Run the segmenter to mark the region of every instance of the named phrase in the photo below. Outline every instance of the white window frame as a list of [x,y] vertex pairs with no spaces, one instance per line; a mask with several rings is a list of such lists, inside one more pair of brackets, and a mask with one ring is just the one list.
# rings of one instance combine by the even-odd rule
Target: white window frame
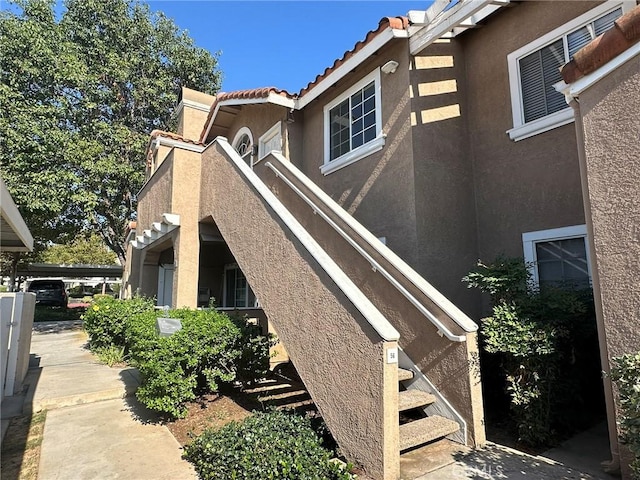
[[[259,138],[258,143],[258,160],[254,163],[257,163],[267,156],[267,155],[273,151],[277,152],[282,153],[282,131],[281,122],[278,122],[273,126]],[[271,149],[267,151],[267,146],[270,141],[276,136],[280,136],[280,148],[276,149]]]
[[524,122],[524,112],[522,104],[522,98],[519,60],[536,51],[566,36],[571,32],[580,28],[616,9],[622,7],[623,14],[635,7],[635,0],[613,0],[606,2],[579,16],[528,44],[511,53],[507,57],[511,98],[513,126],[507,133],[512,140],[519,141],[573,122],[574,117],[572,108],[568,105],[565,109],[529,122]]
[[[247,306],[243,307],[231,306],[227,306],[226,303],[228,290],[227,279],[227,270],[237,270],[244,274],[236,262],[231,264],[227,264],[224,266],[223,283],[223,291],[222,302],[223,306],[219,310],[250,310],[254,309],[259,308],[257,297],[251,288],[245,274],[245,278],[247,281],[247,289],[246,298],[245,298]],[[255,299],[253,305],[249,305],[249,292],[252,292]]]
[[232,143],[231,144],[234,150],[236,150],[237,142],[241,139],[244,134],[248,135],[250,142],[250,147],[247,153],[243,156],[241,156],[246,163],[246,157],[248,156],[249,160],[248,164],[253,168],[252,149],[253,151],[254,142],[253,135],[251,131],[247,126],[242,126],[235,135]]
[[538,243],[578,238],[583,238],[585,242],[585,247],[589,279],[591,280],[592,274],[590,253],[586,225],[578,225],[523,233],[522,238],[524,255],[524,259],[531,275],[531,279],[536,287],[539,287],[539,277],[537,263],[536,244]]
[[[327,175],[333,172],[357,161],[382,149],[385,143],[385,136],[382,131],[381,77],[379,68],[377,68],[349,89],[326,105],[324,107],[324,164],[320,169],[322,174]],[[333,160],[330,159],[330,119],[329,114],[330,110],[358,91],[362,89],[373,81],[374,83],[375,97],[376,137],[372,140],[364,144]]]

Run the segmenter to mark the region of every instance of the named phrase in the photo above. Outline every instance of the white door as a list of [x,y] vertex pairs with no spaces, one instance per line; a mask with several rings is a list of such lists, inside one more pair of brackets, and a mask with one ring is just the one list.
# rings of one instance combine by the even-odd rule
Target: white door
[[159,265],[158,283],[157,306],[163,306],[168,305],[170,308],[172,305],[172,300],[173,282],[174,266],[173,264]]

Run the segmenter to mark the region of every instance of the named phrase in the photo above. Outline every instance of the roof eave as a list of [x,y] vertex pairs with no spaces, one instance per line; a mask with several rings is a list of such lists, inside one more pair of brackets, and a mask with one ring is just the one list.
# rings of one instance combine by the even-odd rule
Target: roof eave
[[399,29],[395,29],[388,27],[382,31],[372,40],[352,56],[295,101],[295,109],[300,110],[324,93],[332,86],[369,58],[374,53],[389,42],[395,38],[408,38],[408,34],[407,30]]
[[294,99],[270,91],[267,97],[253,98],[234,98],[217,102],[213,113],[205,126],[206,128],[201,136],[201,141],[205,142],[215,122],[218,113],[221,107],[228,106],[254,105],[267,103],[280,106],[291,109],[294,109],[296,105]]
[[2,178],[0,178],[0,197],[1,215],[4,220],[11,230],[11,233],[17,237],[21,245],[3,245],[0,240],[0,245],[3,251],[21,252],[32,251],[34,242],[33,238],[23,218],[13,200]]

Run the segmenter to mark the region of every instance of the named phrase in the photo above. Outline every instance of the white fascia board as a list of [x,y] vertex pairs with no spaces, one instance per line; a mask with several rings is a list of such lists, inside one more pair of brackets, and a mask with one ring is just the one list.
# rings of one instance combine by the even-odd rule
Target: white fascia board
[[231,99],[222,101],[217,103],[206,130],[204,137],[206,139],[214,123],[221,106],[232,106],[269,103],[282,106],[293,110],[296,106],[295,100],[272,92],[265,98],[241,99]]
[[408,33],[404,30],[388,28],[379,34],[369,43],[326,77],[322,80],[308,92],[294,102],[298,110],[303,108],[318,97],[368,58],[379,49],[391,40],[395,38],[406,38]]
[[593,72],[579,79],[566,87],[563,91],[568,100],[579,97],[581,93],[623,65],[627,62],[640,55],[640,43],[636,43],[631,47]]
[[167,146],[171,148],[177,147],[182,149],[199,153],[203,152],[205,147],[201,145],[197,145],[190,143],[166,137],[158,136],[156,139],[156,148],[161,145],[163,146]]
[[[20,240],[24,246],[20,251],[32,251],[34,241],[29,229],[20,213],[9,192],[2,178],[0,178],[0,204],[2,216]],[[13,249],[5,248],[3,249],[7,251],[13,251]]]
[[[446,12],[432,24],[427,25],[413,35],[410,39],[410,55],[416,55],[436,40],[470,18],[476,15],[475,20],[478,21],[504,5],[502,2],[496,6],[492,0],[461,0],[459,3]],[[489,8],[480,14],[481,10]]]

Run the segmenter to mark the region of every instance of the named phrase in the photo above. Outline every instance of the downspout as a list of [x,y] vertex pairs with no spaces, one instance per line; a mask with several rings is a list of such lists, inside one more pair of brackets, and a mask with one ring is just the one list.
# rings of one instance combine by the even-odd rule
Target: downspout
[[603,468],[608,473],[620,472],[620,457],[613,388],[610,376],[609,357],[603,313],[597,257],[596,257],[588,178],[583,121],[578,98],[566,95],[567,103],[573,108],[575,121],[577,146],[580,170],[584,210],[589,252],[592,263],[592,280],[601,365],[604,372],[603,382],[607,419],[610,448],[612,458],[610,462],[603,462]]

